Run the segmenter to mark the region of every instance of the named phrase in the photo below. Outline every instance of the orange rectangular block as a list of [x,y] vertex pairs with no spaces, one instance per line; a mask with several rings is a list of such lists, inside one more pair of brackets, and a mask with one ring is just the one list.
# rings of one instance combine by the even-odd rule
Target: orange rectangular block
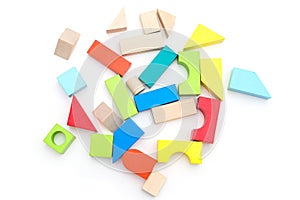
[[116,73],[122,76],[127,72],[131,65],[131,63],[127,60],[109,48],[103,44],[96,40],[95,40],[87,52],[88,54],[96,60],[104,65]]

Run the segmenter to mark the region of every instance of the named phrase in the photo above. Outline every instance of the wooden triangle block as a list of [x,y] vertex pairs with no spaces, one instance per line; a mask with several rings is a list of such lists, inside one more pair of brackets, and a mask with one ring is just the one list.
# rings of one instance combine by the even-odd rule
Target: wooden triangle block
[[98,131],[96,129],[90,120],[88,116],[84,110],[75,96],[73,96],[69,115],[67,125],[70,126],[83,129],[90,130],[96,132]]
[[157,14],[161,24],[165,31],[167,37],[168,37],[170,33],[170,29],[171,31],[175,23],[176,16],[173,15],[167,12],[163,11],[159,9],[157,10]]
[[123,8],[122,8],[118,15],[107,29],[106,32],[109,33],[113,33],[117,32],[126,31],[127,29],[127,25],[125,13],[125,9]]
[[184,50],[186,50],[204,47],[216,44],[223,42],[225,38],[217,33],[204,26],[200,24],[199,24],[194,31],[192,35],[188,41],[185,45]]

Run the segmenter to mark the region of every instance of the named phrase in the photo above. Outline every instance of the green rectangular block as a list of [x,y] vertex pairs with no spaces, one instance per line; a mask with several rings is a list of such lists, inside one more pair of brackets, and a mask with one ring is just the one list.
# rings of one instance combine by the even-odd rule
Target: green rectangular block
[[90,151],[89,155],[92,157],[98,157],[111,158],[112,156],[112,149],[113,139],[113,135],[96,134],[92,134],[91,137],[90,147]]
[[106,80],[105,83],[108,90],[113,99],[113,100],[116,105],[118,109],[120,114],[124,120],[129,118],[137,114],[138,112],[134,102],[133,101],[125,85],[120,76],[121,75],[116,75],[111,78]]

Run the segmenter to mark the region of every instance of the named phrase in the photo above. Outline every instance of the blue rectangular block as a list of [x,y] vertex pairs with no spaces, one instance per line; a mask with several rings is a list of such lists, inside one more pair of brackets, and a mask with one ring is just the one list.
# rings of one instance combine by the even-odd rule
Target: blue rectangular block
[[174,51],[167,46],[165,46],[152,61],[147,67],[141,74],[139,77],[139,79],[143,82],[150,88],[151,88],[160,77],[167,69],[172,63],[175,59],[176,59],[177,55]]
[[150,109],[154,107],[180,100],[179,99],[179,97],[177,89],[175,84],[168,86],[158,89],[144,93],[137,95],[134,98],[137,108],[139,112]]

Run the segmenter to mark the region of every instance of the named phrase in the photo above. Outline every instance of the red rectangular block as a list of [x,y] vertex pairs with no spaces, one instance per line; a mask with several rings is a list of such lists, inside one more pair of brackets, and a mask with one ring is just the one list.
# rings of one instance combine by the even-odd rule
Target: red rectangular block
[[109,48],[103,44],[96,40],[95,40],[87,52],[88,54],[96,60],[104,65],[116,73],[122,76],[127,72],[131,65],[131,63],[127,60]]

